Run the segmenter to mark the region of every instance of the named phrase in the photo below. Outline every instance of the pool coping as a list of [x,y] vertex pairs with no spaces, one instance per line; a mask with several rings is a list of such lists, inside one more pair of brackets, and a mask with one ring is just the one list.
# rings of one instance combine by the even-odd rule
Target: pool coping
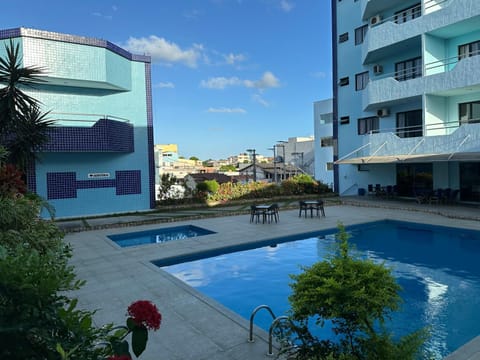
[[[98,309],[95,319],[97,324],[108,322],[122,322],[126,306],[138,296],[154,301],[164,315],[164,321],[159,332],[152,335],[143,359],[155,359],[159,356],[170,359],[266,359],[267,335],[262,329],[255,328],[257,341],[253,344],[247,343],[248,321],[213,300],[208,298],[151,263],[155,259],[218,248],[226,245],[260,241],[280,235],[296,234],[307,229],[313,231],[335,228],[340,218],[345,225],[356,224],[392,218],[397,220],[443,226],[460,227],[479,231],[478,222],[465,219],[453,219],[436,214],[396,209],[361,208],[349,205],[330,206],[324,219],[299,218],[297,210],[280,211],[280,224],[248,224],[248,215],[209,218],[196,220],[179,221],[178,224],[192,224],[218,232],[215,234],[168,243],[116,249],[106,239],[106,234],[124,232],[124,228],[109,229],[67,234],[66,239],[75,248],[72,263],[76,267],[79,278],[87,280],[86,287],[78,291],[79,304],[87,309]],[[147,229],[161,225],[157,223],[152,225],[143,225],[135,228]],[[452,354],[447,359],[452,360],[469,359]],[[160,224],[166,227],[172,224]],[[183,342],[179,338],[188,339]]]

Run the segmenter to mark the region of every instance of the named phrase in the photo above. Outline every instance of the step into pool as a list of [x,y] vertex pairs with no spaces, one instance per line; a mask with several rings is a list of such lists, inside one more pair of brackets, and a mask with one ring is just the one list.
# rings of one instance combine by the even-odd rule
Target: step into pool
[[214,231],[191,225],[180,226],[156,229],[137,232],[110,235],[106,236],[121,247],[126,247],[150,244],[161,243],[206,235],[215,234]]

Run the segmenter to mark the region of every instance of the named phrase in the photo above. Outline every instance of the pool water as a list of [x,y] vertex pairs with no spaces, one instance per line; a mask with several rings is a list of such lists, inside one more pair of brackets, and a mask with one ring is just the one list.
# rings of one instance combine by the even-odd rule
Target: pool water
[[216,233],[215,232],[199,227],[191,225],[186,225],[184,226],[180,226],[165,228],[136,232],[112,235],[108,235],[109,238],[121,247],[125,247],[165,242],[212,234]]
[[[387,324],[395,335],[403,335],[429,325],[432,336],[426,346],[439,360],[473,338],[480,334],[480,270],[480,232],[466,230],[393,221],[381,221],[346,228],[352,236],[350,240],[360,255],[390,267],[403,290],[400,294],[403,300],[401,311],[395,313],[391,322]],[[290,242],[281,242],[286,239],[277,239],[271,244],[279,244],[250,250],[215,256],[200,260],[162,267],[167,271],[248,319],[253,309],[262,304],[268,304],[278,317],[289,310],[288,297],[291,292],[289,274],[297,274],[301,271],[299,265],[308,266],[323,259],[333,241],[337,228],[319,233],[316,237]],[[265,310],[255,316],[255,323],[268,331],[272,319]]]

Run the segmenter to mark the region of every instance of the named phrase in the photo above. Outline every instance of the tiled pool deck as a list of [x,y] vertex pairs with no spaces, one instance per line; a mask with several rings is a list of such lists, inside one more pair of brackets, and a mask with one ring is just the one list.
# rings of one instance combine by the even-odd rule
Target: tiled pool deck
[[[87,284],[74,295],[78,297],[80,308],[97,310],[95,320],[98,326],[110,322],[123,325],[127,306],[133,301],[140,299],[152,300],[157,305],[163,316],[162,325],[159,331],[150,334],[147,349],[141,358],[145,360],[191,360],[243,360],[272,359],[268,354],[267,333],[255,328],[255,343],[248,343],[248,321],[237,315],[216,302],[204,296],[150,263],[152,260],[284,236],[336,227],[339,221],[346,225],[385,219],[392,219],[480,230],[480,208],[416,206],[410,207],[393,203],[354,202],[358,205],[337,205],[326,207],[326,218],[298,218],[298,210],[281,210],[279,224],[249,224],[249,215],[241,215],[138,226],[131,228],[117,228],[69,233],[65,239],[73,245],[74,251],[72,263],[75,267],[79,278],[87,280]],[[196,225],[216,232],[216,234],[158,244],[126,248],[120,248],[105,236],[112,234],[189,224]],[[480,359],[480,339],[476,339],[447,358],[449,360],[467,360]]]

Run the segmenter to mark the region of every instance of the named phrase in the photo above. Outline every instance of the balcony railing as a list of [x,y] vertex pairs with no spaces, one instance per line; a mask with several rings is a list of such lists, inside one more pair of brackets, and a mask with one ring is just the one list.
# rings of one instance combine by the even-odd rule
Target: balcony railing
[[[470,123],[460,126],[457,122],[422,125],[423,132],[438,129],[445,130],[449,128],[455,128],[452,133],[443,135],[412,137],[400,137],[395,134],[400,129],[383,129],[371,132],[362,136],[362,145],[339,159],[336,163],[348,163],[352,164],[361,163],[389,162],[406,161],[414,161],[422,158],[431,161],[444,161],[455,160],[469,154],[476,154],[480,152],[480,125],[475,123]],[[413,131],[419,131],[417,126],[403,128],[406,132]]]
[[49,141],[41,148],[40,152],[134,152],[134,146],[133,126],[125,119],[109,115],[71,113],[52,113],[49,114],[57,117],[56,121],[57,125],[50,127],[48,131]]

